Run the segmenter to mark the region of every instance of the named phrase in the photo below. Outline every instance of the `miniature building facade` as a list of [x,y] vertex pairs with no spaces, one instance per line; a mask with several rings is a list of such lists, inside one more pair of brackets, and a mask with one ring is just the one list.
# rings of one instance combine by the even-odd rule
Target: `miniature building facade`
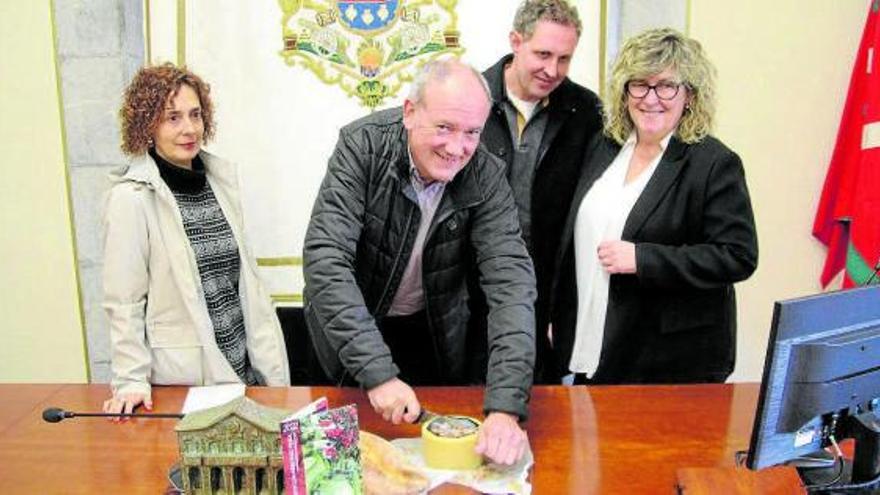
[[279,427],[280,421],[289,415],[290,411],[265,407],[245,397],[241,397],[224,405],[187,414],[177,425],[181,475],[184,490],[186,494],[273,495],[284,493],[284,477],[280,443]]

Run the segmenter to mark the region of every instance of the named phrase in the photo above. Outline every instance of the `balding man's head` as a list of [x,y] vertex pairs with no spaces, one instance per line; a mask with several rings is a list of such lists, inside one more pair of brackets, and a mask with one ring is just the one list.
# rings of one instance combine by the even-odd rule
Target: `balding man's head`
[[488,84],[482,74],[470,65],[453,58],[433,60],[425,64],[417,74],[411,86],[407,99],[415,103],[420,102],[424,97],[427,86],[433,83],[441,83],[453,75],[457,78],[471,76],[481,85],[485,93],[487,100],[491,100],[491,93]]
[[482,75],[470,66],[454,59],[447,59],[427,63],[416,79],[409,96],[404,103],[404,124],[408,132],[409,148],[416,168],[423,179],[431,181],[449,182],[471,159],[479,143],[480,135],[490,109],[490,99],[488,87]]

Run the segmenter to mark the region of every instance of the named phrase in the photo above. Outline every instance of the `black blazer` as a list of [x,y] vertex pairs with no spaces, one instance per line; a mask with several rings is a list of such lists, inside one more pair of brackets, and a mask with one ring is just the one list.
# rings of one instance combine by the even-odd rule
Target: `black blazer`
[[[625,224],[621,239],[635,243],[637,274],[611,276],[602,354],[594,379],[598,383],[670,383],[723,382],[735,366],[736,314],[733,284],[750,276],[757,266],[758,247],[752,209],[740,158],[717,139],[709,137],[689,146],[673,136],[653,175],[635,204]],[[573,239],[575,217],[585,194],[616,157],[621,147],[603,135],[591,142],[563,232],[552,304],[553,332],[553,362],[559,375],[567,374],[573,346],[577,308]]]

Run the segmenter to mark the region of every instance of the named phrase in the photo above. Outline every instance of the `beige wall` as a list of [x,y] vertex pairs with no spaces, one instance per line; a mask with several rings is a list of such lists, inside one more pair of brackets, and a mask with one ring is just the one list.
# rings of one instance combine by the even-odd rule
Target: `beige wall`
[[[812,219],[833,144],[853,60],[868,7],[867,0],[746,0],[739,2],[692,0],[690,7],[690,34],[701,40],[719,69],[720,103],[717,135],[743,156],[756,211],[761,255],[758,272],[739,287],[740,317],[739,363],[733,380],[759,380],[774,300],[816,292],[824,250],[810,235]],[[86,370],[76,278],[53,51],[49,0],[33,2],[0,1],[0,144],[3,178],[0,182],[0,227],[2,231],[0,277],[3,345],[0,349],[0,381],[85,381]]]
[[0,349],[0,382],[85,382],[87,375],[74,255],[54,57],[50,1],[43,0],[32,2],[0,1],[0,124],[0,150],[2,177],[0,183],[0,303],[2,345]]
[[868,0],[754,0],[734,1],[692,0],[690,34],[701,41],[719,70],[719,116],[716,134],[743,157],[758,227],[760,255],[758,270],[750,280],[738,286],[739,314],[739,353],[734,380],[760,380],[774,301],[820,291],[818,280],[826,249],[810,236],[815,210],[834,142],[853,64],[869,4]]

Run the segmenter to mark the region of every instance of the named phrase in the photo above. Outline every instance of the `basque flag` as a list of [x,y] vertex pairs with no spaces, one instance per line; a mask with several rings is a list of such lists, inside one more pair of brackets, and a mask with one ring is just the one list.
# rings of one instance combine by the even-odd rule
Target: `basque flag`
[[820,281],[824,288],[845,267],[844,288],[879,282],[880,275],[874,275],[880,256],[880,73],[877,60],[880,55],[880,31],[878,27],[880,0],[872,0],[853,70],[835,147],[825,181],[813,228],[813,235],[829,248]]

